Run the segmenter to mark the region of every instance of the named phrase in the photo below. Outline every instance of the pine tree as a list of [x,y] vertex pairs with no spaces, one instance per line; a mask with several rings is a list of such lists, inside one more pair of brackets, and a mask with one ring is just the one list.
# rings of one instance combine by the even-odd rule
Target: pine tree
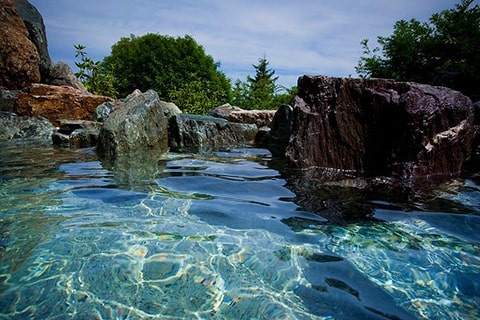
[[265,57],[259,59],[258,65],[252,65],[255,69],[256,73],[254,78],[247,76],[247,82],[249,90],[249,98],[248,109],[270,109],[274,108],[273,103],[277,87],[276,84],[278,77],[275,77],[275,71],[268,68],[269,62]]

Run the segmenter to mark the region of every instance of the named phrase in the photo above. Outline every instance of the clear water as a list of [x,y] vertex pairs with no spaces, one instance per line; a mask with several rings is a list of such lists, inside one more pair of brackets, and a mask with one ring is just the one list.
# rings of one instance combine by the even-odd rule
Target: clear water
[[468,214],[445,208],[444,212],[405,212],[382,201],[373,201],[375,219],[333,225],[320,216],[303,210],[294,203],[295,195],[286,187],[284,178],[273,168],[270,153],[261,149],[237,149],[208,156],[168,154],[147,169],[110,171],[104,168],[91,149],[64,150],[38,145],[2,144],[0,162],[0,319],[193,319],[471,319],[480,318],[480,189],[474,182],[466,181],[462,192],[443,195],[445,202],[469,208]]

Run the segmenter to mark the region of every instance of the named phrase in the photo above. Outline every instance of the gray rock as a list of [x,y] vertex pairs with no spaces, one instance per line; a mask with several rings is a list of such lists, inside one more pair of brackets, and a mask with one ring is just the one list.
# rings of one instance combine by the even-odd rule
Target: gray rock
[[13,112],[14,107],[17,96],[21,91],[19,90],[0,90],[0,111]]
[[96,107],[94,114],[94,121],[101,122],[105,122],[106,120],[114,110],[114,108],[116,104],[114,102],[108,101],[104,103],[103,103]]
[[74,120],[62,119],[58,119],[59,127],[59,131],[62,133],[66,134],[70,134],[76,130],[78,129],[82,129],[92,131],[99,131],[102,125],[98,122],[85,120]]
[[182,113],[182,112],[174,103],[162,101],[161,102],[162,109],[164,113],[168,120],[173,117],[177,115]]
[[227,120],[228,120],[231,112],[234,111],[242,111],[244,110],[236,106],[231,106],[231,105],[227,103],[228,104],[221,105],[210,111],[208,115],[213,117],[220,118]]
[[42,117],[35,117],[19,116],[10,112],[0,112],[0,141],[16,139],[34,139],[51,140],[55,129],[51,123],[46,119]]
[[59,119],[59,128],[54,134],[52,138],[54,144],[57,145],[67,146],[82,147],[82,148],[89,147],[94,147],[97,142],[101,126],[99,122],[90,121],[82,120],[69,120]]
[[157,93],[152,90],[146,91],[148,92],[133,95],[127,99],[123,105],[112,113],[104,123],[99,136],[96,151],[100,158],[108,162],[115,162],[116,158],[122,155],[140,153],[149,151],[160,154],[166,152],[168,148],[168,135],[167,120],[162,109],[162,105]]
[[87,91],[84,85],[77,79],[69,65],[63,61],[59,61],[52,69],[51,76],[49,83],[50,84],[58,86],[69,86],[80,90]]
[[257,126],[253,124],[230,123],[224,119],[207,116],[180,114],[171,118],[169,124],[169,146],[172,151],[181,152],[207,152],[220,149],[249,144],[253,143],[258,130]]

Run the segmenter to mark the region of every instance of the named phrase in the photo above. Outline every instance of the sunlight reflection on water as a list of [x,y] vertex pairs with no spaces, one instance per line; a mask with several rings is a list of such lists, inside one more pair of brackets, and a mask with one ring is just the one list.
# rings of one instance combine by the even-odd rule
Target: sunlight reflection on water
[[[374,216],[382,221],[367,221],[335,226],[313,213],[303,211],[289,199],[295,198],[278,171],[268,167],[270,153],[261,149],[238,149],[208,157],[173,155],[159,162],[158,175],[145,185],[118,186],[115,174],[103,168],[92,152],[49,149],[41,152],[10,151],[13,157],[2,162],[0,190],[0,316],[13,319],[36,318],[219,318],[310,319],[320,318],[431,318],[441,314],[443,318],[480,318],[480,248],[476,231],[479,224],[478,216],[407,212],[377,209]],[[455,230],[457,225],[464,225],[464,230]]]

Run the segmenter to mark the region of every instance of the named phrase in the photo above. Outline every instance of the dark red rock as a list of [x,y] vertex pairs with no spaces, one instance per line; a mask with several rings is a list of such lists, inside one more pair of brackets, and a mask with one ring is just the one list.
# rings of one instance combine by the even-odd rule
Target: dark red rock
[[298,168],[319,167],[347,170],[375,175],[384,175],[402,178],[433,176],[455,176],[459,174],[465,161],[471,156],[474,133],[474,111],[470,99],[459,92],[447,88],[381,79],[346,79],[317,76],[302,76],[298,82],[298,94],[293,116],[292,135],[286,153],[286,157],[290,165]]

